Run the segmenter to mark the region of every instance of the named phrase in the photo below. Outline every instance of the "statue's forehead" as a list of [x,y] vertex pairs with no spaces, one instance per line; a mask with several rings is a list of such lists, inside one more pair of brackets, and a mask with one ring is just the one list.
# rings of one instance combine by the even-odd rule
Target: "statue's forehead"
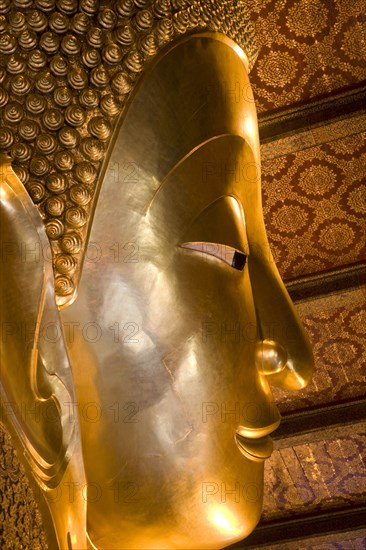
[[[127,238],[132,236],[146,214],[158,225],[166,224],[179,231],[179,223],[186,225],[205,208],[221,196],[229,194],[239,195],[240,200],[245,198],[246,163],[255,164],[257,136],[254,104],[244,100],[237,102],[229,94],[238,84],[243,91],[249,84],[244,60],[233,43],[225,38],[205,33],[193,36],[170,49],[154,64],[142,79],[133,96],[118,130],[93,215],[91,236],[107,233],[112,240],[117,232]],[[254,185],[259,189],[259,176]]]
[[[126,108],[125,114],[115,138],[110,163],[119,168],[119,181],[123,178],[122,171],[126,162],[134,162],[137,168],[148,173],[161,182],[175,165],[207,141],[223,135],[235,135],[242,136],[255,152],[257,143],[257,132],[255,106],[248,91],[250,87],[245,62],[239,53],[235,43],[223,36],[204,33],[191,36],[187,39],[177,44],[158,59],[142,78]],[[233,96],[233,92],[239,87],[240,97]]]

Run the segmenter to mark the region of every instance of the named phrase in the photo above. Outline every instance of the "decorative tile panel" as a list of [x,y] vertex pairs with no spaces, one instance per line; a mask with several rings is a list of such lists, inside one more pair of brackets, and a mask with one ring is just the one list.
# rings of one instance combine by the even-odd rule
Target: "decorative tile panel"
[[301,102],[327,95],[358,84],[366,79],[366,66],[364,62],[366,55],[366,33],[364,0],[329,0],[325,2],[321,0],[246,0],[255,24],[257,40],[260,52],[251,76],[258,112],[263,113]]
[[313,347],[315,358],[315,371],[312,381],[307,388],[298,392],[285,391],[278,388],[273,389],[274,398],[282,413],[360,398],[366,395],[366,286],[355,289],[337,293],[320,298],[314,298],[297,304],[297,310],[310,338]]

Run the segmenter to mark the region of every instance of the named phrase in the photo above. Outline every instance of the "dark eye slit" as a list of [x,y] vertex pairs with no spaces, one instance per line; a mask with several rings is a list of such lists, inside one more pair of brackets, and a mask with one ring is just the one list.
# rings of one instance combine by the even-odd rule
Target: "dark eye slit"
[[244,268],[246,263],[246,259],[247,257],[243,253],[236,251],[235,252],[232,261],[232,267],[238,270],[242,271]]

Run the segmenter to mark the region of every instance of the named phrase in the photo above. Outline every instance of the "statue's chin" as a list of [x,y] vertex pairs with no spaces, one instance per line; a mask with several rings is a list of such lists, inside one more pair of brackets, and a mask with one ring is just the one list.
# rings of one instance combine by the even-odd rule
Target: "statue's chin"
[[[122,483],[119,498],[115,491],[113,500],[87,504],[87,529],[92,548],[100,550],[114,550],[129,549],[150,550],[179,549],[184,550],[221,549],[245,538],[254,530],[260,518],[262,505],[263,483],[263,462],[249,465],[249,461],[243,459],[241,473],[238,468],[235,473],[224,469],[221,476],[209,475],[205,476],[206,481],[186,484],[185,480],[172,477],[168,484],[154,484],[152,479],[141,482],[141,489],[130,487],[127,492]],[[252,472],[248,473],[248,466],[252,467]]]
[[91,547],[100,550],[120,550],[124,548],[131,550],[197,550],[201,549],[212,550],[219,550],[245,538],[254,530],[260,518],[261,506],[254,506],[247,510],[241,510],[237,512],[224,504],[210,507],[206,516],[192,517],[186,522],[186,518],[182,518],[182,523],[172,521],[167,510],[167,516],[161,523],[154,522],[142,524],[138,522],[129,524],[121,519],[118,523],[113,521],[109,531],[100,536],[90,526],[88,536],[91,543]]

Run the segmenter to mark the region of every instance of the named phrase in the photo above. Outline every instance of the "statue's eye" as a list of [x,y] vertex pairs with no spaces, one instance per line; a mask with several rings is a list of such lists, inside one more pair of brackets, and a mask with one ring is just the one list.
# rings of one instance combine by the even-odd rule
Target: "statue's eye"
[[240,204],[236,198],[229,195],[221,197],[212,203],[205,209],[193,220],[192,224],[183,236],[181,247],[188,248],[206,254],[217,257],[232,267],[240,271],[244,269],[246,263],[246,259],[249,254],[249,247],[243,210]]
[[235,249],[229,246],[221,244],[202,242],[188,242],[181,245],[183,248],[187,248],[209,255],[214,256],[223,261],[232,267],[240,271],[244,269],[246,263],[247,255],[242,252]]

